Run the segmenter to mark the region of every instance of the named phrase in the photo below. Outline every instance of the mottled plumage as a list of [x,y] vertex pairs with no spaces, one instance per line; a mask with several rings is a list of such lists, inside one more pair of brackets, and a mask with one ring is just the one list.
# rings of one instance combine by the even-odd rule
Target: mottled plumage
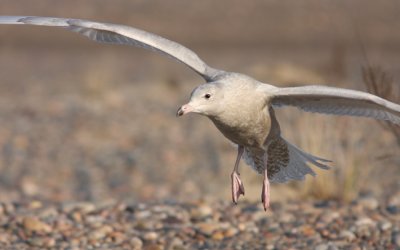
[[89,21],[77,19],[42,17],[12,16],[0,16],[0,24],[25,24],[62,27],[78,33],[98,42],[137,46],[159,52],[184,63],[204,78],[207,83],[199,86],[192,93],[189,103],[182,106],[177,112],[179,116],[192,112],[207,116],[212,121],[225,137],[238,145],[238,153],[232,176],[232,199],[236,203],[240,195],[244,195],[244,186],[240,179],[238,171],[239,162],[244,152],[245,161],[257,172],[264,175],[261,199],[265,210],[269,205],[269,180],[277,182],[285,182],[289,180],[303,180],[306,174],[316,175],[310,167],[313,165],[323,169],[328,169],[327,160],[306,153],[282,138],[280,128],[273,109],[284,106],[294,106],[305,111],[339,115],[365,116],[400,124],[400,106],[376,96],[358,91],[322,86],[311,86],[284,88],[279,88],[259,82],[251,77],[236,73],[227,72],[210,67],[192,51],[177,43],[148,32],[127,26]]

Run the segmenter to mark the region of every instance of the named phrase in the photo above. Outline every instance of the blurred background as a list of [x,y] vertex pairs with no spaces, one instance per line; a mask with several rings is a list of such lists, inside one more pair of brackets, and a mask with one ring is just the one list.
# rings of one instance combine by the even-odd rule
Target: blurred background
[[[204,81],[185,66],[158,54],[136,48],[94,43],[81,36],[57,28],[1,25],[0,31],[0,201],[13,201],[28,198],[52,201],[85,200],[95,201],[114,200],[136,201],[214,199],[230,200],[230,176],[237,151],[206,118],[193,115],[177,119],[174,114],[177,108],[188,100],[191,89]],[[9,0],[1,0],[0,15],[30,15],[80,18],[128,25],[158,34],[187,46],[213,67],[248,74],[261,81],[281,86],[321,84],[374,92],[399,103],[400,53],[400,4],[397,0],[311,1],[234,1],[136,0],[56,1],[44,0],[33,3]],[[333,160],[332,171],[318,171],[318,178],[307,177],[307,181],[272,185],[272,201],[299,199],[334,199],[348,201],[361,194],[374,193],[383,199],[400,190],[400,130],[369,119],[325,116],[305,113],[289,108],[277,111],[284,137],[309,153]],[[263,179],[242,162],[240,171],[246,188],[246,200],[259,200]]]

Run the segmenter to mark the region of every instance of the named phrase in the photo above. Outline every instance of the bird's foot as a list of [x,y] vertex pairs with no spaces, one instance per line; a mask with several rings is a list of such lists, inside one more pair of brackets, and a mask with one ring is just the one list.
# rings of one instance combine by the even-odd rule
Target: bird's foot
[[245,193],[245,192],[243,184],[241,180],[240,181],[239,172],[238,174],[235,170],[231,175],[232,187],[232,199],[235,204],[237,204],[238,199],[242,194],[244,197]]
[[261,198],[262,203],[265,211],[269,208],[270,202],[270,200],[269,181],[267,176],[265,176],[263,183]]

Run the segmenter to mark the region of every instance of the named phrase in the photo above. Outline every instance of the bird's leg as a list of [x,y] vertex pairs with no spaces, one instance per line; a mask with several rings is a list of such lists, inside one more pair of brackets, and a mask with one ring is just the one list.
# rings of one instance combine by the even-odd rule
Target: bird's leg
[[244,187],[242,181],[241,182],[239,175],[240,177],[239,171],[238,173],[239,164],[241,157],[244,151],[244,147],[239,145],[238,147],[238,151],[236,160],[235,165],[233,171],[231,175],[232,189],[232,199],[235,204],[237,204],[238,199],[240,195],[244,195],[245,193]]
[[264,176],[262,192],[261,197],[262,203],[265,211],[267,211],[267,210],[269,207],[270,198],[269,181],[267,173],[267,168],[265,168],[264,172]]

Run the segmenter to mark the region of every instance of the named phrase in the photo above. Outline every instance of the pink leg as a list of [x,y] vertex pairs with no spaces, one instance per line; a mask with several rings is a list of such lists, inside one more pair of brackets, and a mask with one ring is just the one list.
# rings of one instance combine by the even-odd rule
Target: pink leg
[[267,173],[267,169],[265,169],[264,172],[264,178],[262,191],[261,198],[263,206],[265,211],[269,208],[270,198],[269,182]]
[[232,199],[235,204],[237,204],[238,198],[241,196],[239,195],[244,195],[245,193],[243,184],[239,177],[240,175],[238,171],[239,163],[242,155],[244,151],[244,147],[242,146],[238,146],[238,152],[237,157],[233,171],[231,175],[232,189]]

